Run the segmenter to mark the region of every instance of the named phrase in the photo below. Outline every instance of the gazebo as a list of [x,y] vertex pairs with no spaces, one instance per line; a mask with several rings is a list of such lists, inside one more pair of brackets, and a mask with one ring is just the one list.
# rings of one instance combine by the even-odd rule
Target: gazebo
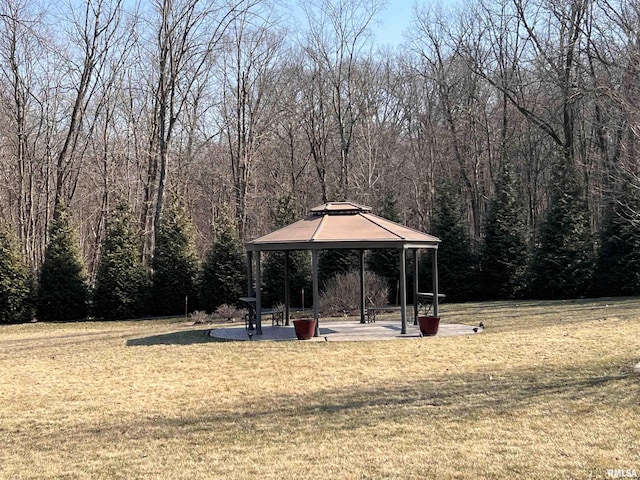
[[438,238],[380,217],[371,213],[371,208],[348,202],[330,202],[311,209],[311,214],[299,221],[246,243],[248,274],[248,297],[255,299],[255,311],[256,335],[262,335],[261,265],[261,251],[285,251],[284,275],[285,281],[285,318],[288,325],[290,310],[289,271],[289,252],[297,250],[310,250],[312,255],[312,271],[313,315],[316,321],[315,337],[319,335],[319,298],[318,269],[319,251],[330,249],[354,249],[360,251],[360,304],[361,322],[364,323],[365,305],[364,270],[364,251],[371,249],[399,249],[401,316],[401,333],[406,334],[406,254],[407,250],[413,251],[414,277],[413,287],[414,318],[417,318],[418,290],[418,251],[427,248],[432,254],[432,290],[433,314],[438,317],[438,279],[437,260]]

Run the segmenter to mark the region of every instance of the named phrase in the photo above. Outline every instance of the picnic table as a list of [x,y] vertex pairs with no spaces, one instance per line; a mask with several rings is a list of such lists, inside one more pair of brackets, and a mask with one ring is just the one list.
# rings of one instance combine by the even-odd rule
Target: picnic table
[[240,297],[239,300],[246,303],[248,312],[244,315],[245,325],[246,330],[254,330],[255,326],[256,316],[256,297]]
[[[257,311],[256,304],[256,297],[240,297],[240,301],[245,302],[248,308],[248,313],[244,315],[245,323],[245,327],[248,330],[254,330],[256,321],[256,315]],[[280,309],[261,309],[261,315],[271,315],[272,326],[279,326],[284,325],[284,312]]]

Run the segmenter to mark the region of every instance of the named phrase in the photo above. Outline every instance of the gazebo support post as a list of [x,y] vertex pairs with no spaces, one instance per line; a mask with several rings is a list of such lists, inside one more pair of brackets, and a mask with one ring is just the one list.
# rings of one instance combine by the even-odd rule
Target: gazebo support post
[[[246,256],[247,280],[247,297],[249,298],[254,296],[254,290],[253,267],[253,251],[247,249]],[[254,320],[255,312],[251,303],[249,302],[247,305],[247,319],[246,326],[248,330],[254,330]]]
[[359,252],[360,256],[359,255],[360,265],[360,323],[362,324],[366,323],[365,320],[365,271],[364,256],[365,252],[362,248]]
[[247,296],[252,298],[253,294],[253,251],[247,250],[246,256],[247,264]]
[[414,320],[413,324],[416,325],[418,324],[418,303],[419,281],[419,250],[414,248],[413,253],[413,308],[413,314]]
[[439,317],[438,308],[438,275],[437,256],[437,252],[438,252],[437,248],[432,248],[432,277],[433,299],[433,313],[434,317]]
[[319,297],[318,274],[318,250],[313,248],[312,253],[312,278],[313,300],[313,313],[315,321],[315,330],[314,337],[319,337]]
[[284,300],[285,306],[284,305],[285,310],[284,314],[285,326],[290,326],[290,271],[289,273],[290,265],[290,256],[289,251],[285,251],[284,266],[284,274],[285,290],[284,292],[285,296]]
[[406,307],[406,254],[404,246],[401,250],[400,259],[400,294],[401,316],[401,334],[407,334]]
[[261,251],[257,250],[255,253],[255,269],[256,285],[255,289],[256,309],[256,335],[262,335],[262,325],[261,318],[262,314],[261,295],[261,267],[260,263],[261,257]]

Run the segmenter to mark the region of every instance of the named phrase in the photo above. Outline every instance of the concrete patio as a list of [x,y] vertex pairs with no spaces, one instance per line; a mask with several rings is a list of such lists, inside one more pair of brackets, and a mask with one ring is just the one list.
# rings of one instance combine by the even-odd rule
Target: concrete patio
[[[407,325],[407,333],[402,336],[400,320],[380,320],[374,323],[360,323],[356,320],[320,320],[320,336],[307,341],[373,341],[421,338],[419,328],[411,323]],[[209,331],[209,336],[224,340],[249,341],[261,340],[278,341],[297,340],[293,325],[289,326],[271,326],[263,325],[262,329],[263,335],[256,335],[254,331],[249,331],[243,326],[223,328],[216,328]],[[474,326],[459,324],[440,323],[437,337],[470,335],[482,332],[482,328],[474,332]]]

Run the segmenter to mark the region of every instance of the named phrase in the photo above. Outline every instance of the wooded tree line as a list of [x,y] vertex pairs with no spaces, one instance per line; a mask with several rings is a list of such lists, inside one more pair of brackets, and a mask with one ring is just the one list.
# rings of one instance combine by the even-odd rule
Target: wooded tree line
[[508,259],[514,276],[527,279],[525,284],[497,286],[494,295],[575,296],[590,294],[639,293],[640,164],[637,154],[640,119],[640,1],[578,0],[476,0],[455,11],[418,5],[404,42],[396,48],[377,45],[370,34],[384,10],[381,0],[306,0],[295,19],[279,5],[265,0],[153,0],[136,6],[122,0],[88,0],[45,7],[35,0],[10,0],[0,3],[0,213],[32,278],[39,276],[58,210],[68,207],[89,284],[94,285],[103,252],[107,221],[122,201],[132,210],[132,228],[140,237],[139,260],[144,269],[151,270],[167,203],[181,203],[193,225],[196,257],[202,261],[214,242],[217,225],[230,219],[241,243],[276,226],[282,199],[291,199],[293,219],[324,201],[349,199],[381,210],[391,197],[401,223],[446,237],[446,226],[457,229],[466,253],[460,256],[452,240],[443,243],[441,272],[447,283],[447,254],[453,263],[468,255],[457,274],[467,279],[499,277]]

